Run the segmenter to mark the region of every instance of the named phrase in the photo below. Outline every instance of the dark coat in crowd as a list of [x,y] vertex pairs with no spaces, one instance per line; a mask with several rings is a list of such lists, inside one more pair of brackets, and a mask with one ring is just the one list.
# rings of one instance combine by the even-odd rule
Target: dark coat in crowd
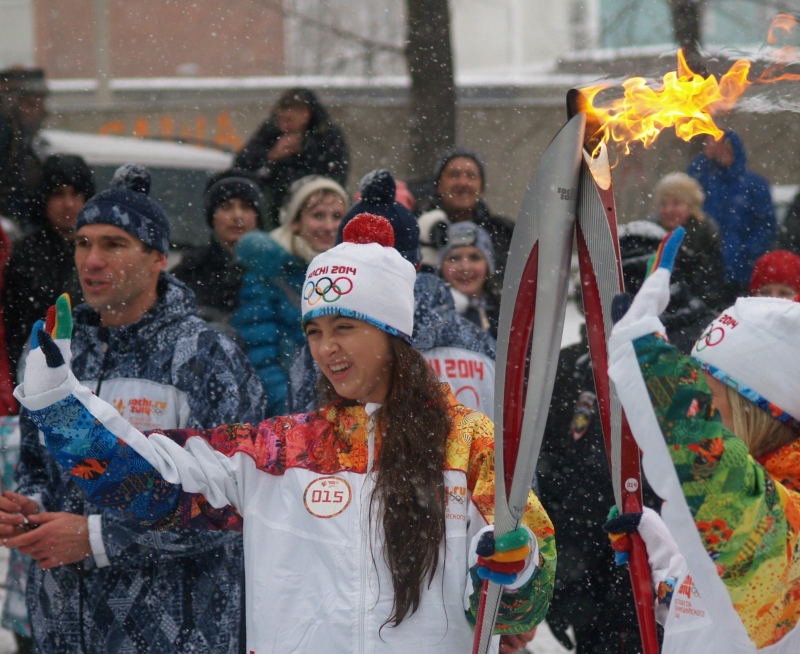
[[348,150],[342,131],[332,123],[327,111],[315,96],[309,92],[308,97],[311,117],[302,146],[302,152],[274,162],[268,161],[267,154],[282,135],[273,116],[265,122],[237,155],[235,161],[235,167],[256,172],[265,190],[271,194],[271,202],[275,208],[279,208],[291,183],[307,175],[316,174],[332,178],[343,186],[346,184],[349,166],[349,157]]
[[[554,592],[547,618],[548,624],[558,641],[570,649],[577,645],[577,654],[634,654],[642,651],[628,568],[615,566],[613,552],[602,528],[610,508],[615,503],[604,440],[601,428],[588,345],[585,337],[581,343],[564,349],[560,353],[558,369],[537,471],[539,496],[554,525],[558,540],[558,565]],[[649,493],[646,503],[657,509],[657,499]],[[567,632],[569,625],[574,629],[574,645]]]
[[38,191],[42,175],[42,163],[35,150],[34,143],[35,132],[25,129],[7,116],[0,112],[0,214],[13,219],[24,233],[28,233],[42,223],[38,205]]
[[787,250],[796,254],[800,255],[800,192],[794,198],[788,210],[782,225],[776,244],[775,249]]
[[3,315],[5,323],[7,348],[13,374],[16,374],[17,363],[35,321],[45,316],[48,309],[63,292],[69,293],[74,305],[82,301],[82,294],[74,261],[74,243],[67,240],[47,224],[14,245],[5,273],[5,282],[2,294]]
[[[62,469],[38,438],[38,431],[25,412],[21,420],[22,441],[17,476],[20,494],[39,497],[46,511],[65,511],[89,517],[90,541],[93,519],[98,519],[105,561],[94,554],[80,562],[44,570],[31,565],[26,602],[38,652],[53,654],[79,654],[135,652],[237,654],[243,650],[244,580],[242,536],[232,531],[201,531],[184,528],[151,531],[123,514],[92,505],[68,473]],[[186,285],[163,273],[158,284],[159,300],[147,314],[134,323],[120,327],[102,328],[98,314],[84,303],[73,310],[72,369],[77,379],[89,386],[141,429],[203,428],[240,421],[256,424],[265,417],[264,392],[242,351],[196,316],[195,299]]]
[[484,296],[478,299],[469,298],[455,289],[451,288],[456,310],[458,314],[481,329],[487,331],[496,341],[499,319],[499,311],[501,299],[501,291],[496,277],[490,279],[484,284]]
[[747,286],[756,260],[770,249],[776,234],[776,221],[768,182],[763,177],[746,169],[746,155],[740,139],[735,132],[728,130],[725,135],[734,150],[734,161],[730,167],[724,168],[702,153],[692,161],[687,171],[690,176],[698,180],[707,196],[702,209],[717,223],[720,230],[726,283]]
[[724,267],[719,230],[715,223],[708,219],[701,221],[691,216],[683,226],[686,232],[676,259],[675,269],[677,278],[681,279],[686,284],[693,295],[703,301],[711,309],[723,310],[727,305],[724,295]]
[[238,306],[238,296],[242,283],[244,268],[236,262],[234,256],[225,249],[216,238],[212,236],[210,245],[185,254],[178,266],[172,272],[173,276],[182,281],[194,292],[197,301],[199,316],[211,322],[225,322],[231,317]]

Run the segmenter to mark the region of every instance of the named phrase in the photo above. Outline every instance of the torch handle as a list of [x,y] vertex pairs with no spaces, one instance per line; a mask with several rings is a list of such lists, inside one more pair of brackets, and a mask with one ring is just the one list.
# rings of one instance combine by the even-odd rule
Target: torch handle
[[[654,609],[654,599],[649,562],[645,544],[638,532],[629,533],[631,545],[628,564],[643,651],[644,654],[659,654],[659,647]],[[632,493],[626,492],[624,502],[624,513],[637,513],[642,511],[641,492],[637,488],[638,492]]]
[[653,592],[650,582],[650,571],[645,544],[637,532],[629,535],[631,542],[631,549],[629,555],[629,569],[643,650],[644,654],[659,654],[659,646],[653,605],[654,601]]

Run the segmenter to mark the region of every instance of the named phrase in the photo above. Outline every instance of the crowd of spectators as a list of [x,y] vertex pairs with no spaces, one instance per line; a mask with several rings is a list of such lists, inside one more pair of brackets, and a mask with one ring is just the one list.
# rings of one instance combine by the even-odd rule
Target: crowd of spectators
[[[235,167],[210,178],[201,201],[211,234],[208,246],[184,253],[178,266],[166,272],[170,221],[149,194],[149,172],[139,165],[122,166],[109,189],[96,193],[92,171],[79,156],[54,155],[40,161],[31,143],[45,115],[46,88],[41,70],[0,71],[0,215],[12,221],[14,244],[1,229],[0,416],[17,413],[11,389],[23,366],[32,325],[63,292],[72,297],[76,327],[72,368],[78,378],[143,429],[197,428],[308,410],[318,403],[318,372],[300,327],[301,299],[312,292],[324,303],[347,291],[332,273],[325,288],[304,289],[305,269],[314,257],[341,242],[344,226],[359,213],[385,217],[395,230],[395,249],[416,268],[414,344],[461,402],[492,417],[495,345],[503,279],[514,223],[490,211],[485,201],[487,168],[478,154],[461,146],[445,152],[430,175],[430,194],[417,198],[386,169],[364,176],[352,205],[347,190],[349,158],[345,137],[311,90],[296,88],[283,92],[268,119],[235,158]],[[152,533],[83,500],[41,444],[29,417],[20,417],[22,440],[16,501],[28,512],[48,511],[54,517],[47,527],[12,535],[13,552],[3,624],[16,632],[20,652],[135,652],[142,642],[160,642],[158,651],[242,652],[243,561],[240,536],[178,529]],[[687,233],[676,260],[669,314],[662,317],[677,348],[688,351],[704,325],[739,295],[800,298],[800,194],[779,232],[766,180],[747,169],[744,147],[734,131],[719,140],[707,138],[703,150],[686,171],[669,174],[654,187],[653,217],[619,227],[625,284],[634,293],[643,280],[648,259],[666,233],[682,226]],[[559,640],[572,646],[569,627],[580,651],[633,651],[639,646],[633,612],[620,611],[609,621],[600,612],[607,602],[630,605],[630,590],[602,551],[603,534],[586,531],[602,523],[602,513],[613,501],[596,411],[592,372],[585,331],[580,343],[563,351],[540,470],[541,495],[560,534],[561,573],[557,580],[551,625]],[[451,361],[464,362],[471,375],[452,373]],[[198,567],[197,552],[216,552]],[[13,505],[0,496],[0,515]],[[138,413],[143,402],[156,409]]]

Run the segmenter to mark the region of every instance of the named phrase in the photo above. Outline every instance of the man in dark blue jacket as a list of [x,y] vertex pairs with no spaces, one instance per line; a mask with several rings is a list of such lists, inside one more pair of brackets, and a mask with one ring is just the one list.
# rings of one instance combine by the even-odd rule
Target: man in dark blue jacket
[[742,142],[735,132],[727,130],[724,137],[718,141],[710,136],[706,137],[703,153],[697,156],[688,167],[688,174],[698,180],[706,195],[703,209],[719,226],[722,239],[722,249],[725,271],[725,281],[732,301],[737,295],[745,295],[755,261],[770,248],[776,235],[777,225],[768,182],[763,177],[746,169],[746,156]]
[[[202,532],[186,529],[148,531],[120,514],[92,506],[44,447],[31,420],[23,415],[18,494],[0,497],[0,524],[9,512],[26,515],[46,511],[47,520],[31,531],[0,525],[7,546],[36,559],[28,577],[27,602],[36,652],[86,654],[119,652],[237,654],[243,650],[244,581],[242,536],[234,532]],[[76,377],[141,430],[208,427],[233,421],[258,422],[266,416],[262,385],[243,352],[197,317],[195,297],[185,285],[164,271],[169,243],[169,224],[161,208],[146,195],[150,177],[142,167],[130,167],[111,186],[86,204],[77,220],[75,259],[85,302],[73,310],[72,368]]]

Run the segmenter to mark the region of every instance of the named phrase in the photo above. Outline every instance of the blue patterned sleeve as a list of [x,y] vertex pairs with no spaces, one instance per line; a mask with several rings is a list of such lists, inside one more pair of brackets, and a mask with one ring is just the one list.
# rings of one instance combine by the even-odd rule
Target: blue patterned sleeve
[[[46,446],[63,468],[70,473],[91,502],[108,509],[125,512],[145,526],[160,529],[168,529],[181,526],[199,529],[226,529],[241,530],[241,519],[233,507],[213,508],[201,494],[184,492],[181,485],[168,483],[148,461],[131,447],[119,439],[74,396],[70,396],[43,409],[30,411],[30,416],[36,426],[44,433]],[[182,439],[188,438],[190,430],[181,430]]]

